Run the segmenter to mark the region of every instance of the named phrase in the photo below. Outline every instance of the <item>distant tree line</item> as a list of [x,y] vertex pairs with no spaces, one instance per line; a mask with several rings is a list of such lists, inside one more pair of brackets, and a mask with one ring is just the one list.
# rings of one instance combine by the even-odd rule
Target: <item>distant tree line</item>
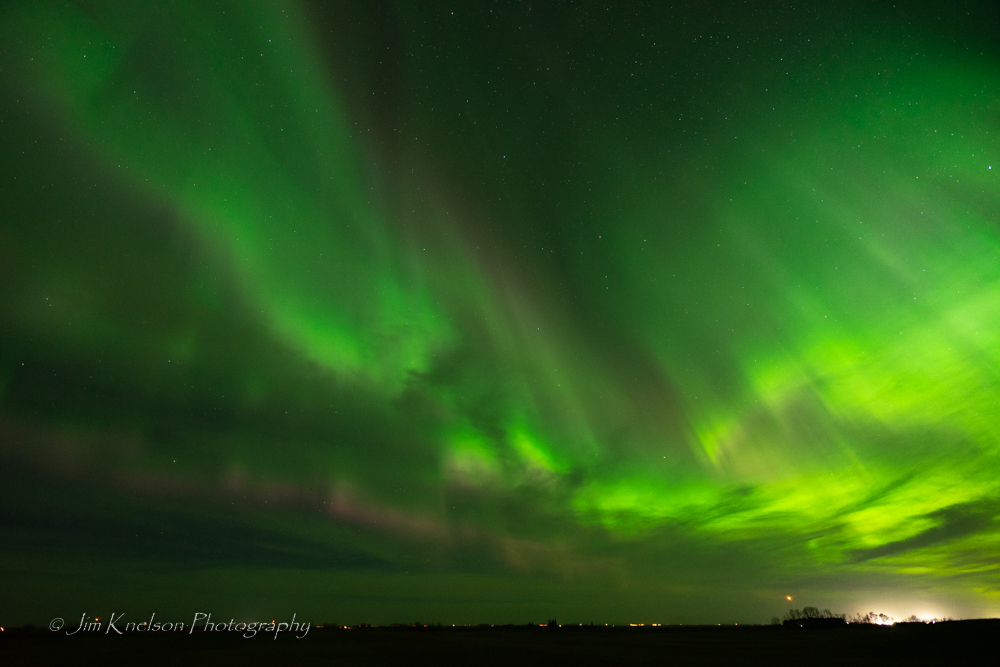
[[[880,625],[888,625],[894,622],[893,618],[883,613],[877,613],[872,611],[865,613],[858,613],[848,620],[844,614],[834,614],[828,609],[819,610],[815,607],[808,606],[801,609],[790,609],[783,619],[772,617],[772,624],[799,627],[812,627],[841,625],[846,623],[855,624]],[[911,616],[903,622],[928,622],[915,616]]]
[[872,611],[865,614],[858,613],[851,619],[851,623],[864,624],[885,625],[890,624],[893,620],[891,617],[883,613],[876,613]]
[[801,609],[790,609],[782,622],[776,617],[771,620],[774,625],[780,624],[786,627],[832,627],[846,625],[846,615],[833,613],[828,609],[819,610],[815,607],[807,606]]
[[828,609],[819,610],[817,607],[806,606],[800,610],[798,609],[790,609],[784,620],[820,619],[838,619],[845,620],[846,616],[843,614],[835,615]]

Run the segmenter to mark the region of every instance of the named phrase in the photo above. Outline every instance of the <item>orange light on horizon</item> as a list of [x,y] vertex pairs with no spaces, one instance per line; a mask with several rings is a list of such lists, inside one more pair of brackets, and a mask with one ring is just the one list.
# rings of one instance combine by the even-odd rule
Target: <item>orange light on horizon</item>
[[786,600],[791,601],[793,599],[792,596],[786,596]]

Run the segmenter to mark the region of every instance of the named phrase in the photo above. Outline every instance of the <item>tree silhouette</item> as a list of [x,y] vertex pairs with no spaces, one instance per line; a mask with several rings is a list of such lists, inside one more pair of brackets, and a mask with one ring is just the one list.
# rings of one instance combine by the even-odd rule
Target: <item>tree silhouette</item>
[[786,615],[785,620],[821,619],[844,619],[847,617],[843,614],[834,614],[828,609],[819,610],[817,607],[806,606],[800,610],[798,609],[790,609]]
[[846,623],[846,618],[844,614],[834,614],[828,609],[823,609],[822,611],[815,607],[808,606],[801,609],[790,609],[786,615],[784,620],[783,625],[790,627],[830,627],[842,625]]
[[877,613],[871,611],[866,614],[862,614],[858,613],[851,621],[852,623],[865,624],[884,625],[891,624],[893,620],[892,618],[883,613]]

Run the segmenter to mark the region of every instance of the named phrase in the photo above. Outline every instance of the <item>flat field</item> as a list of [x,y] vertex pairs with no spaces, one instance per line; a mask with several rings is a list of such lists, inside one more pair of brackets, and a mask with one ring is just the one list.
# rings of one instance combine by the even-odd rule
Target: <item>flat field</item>
[[314,628],[301,640],[288,633],[275,638],[268,633],[245,639],[234,633],[214,634],[197,631],[192,634],[67,636],[40,630],[5,631],[0,639],[0,660],[7,665],[96,664],[191,665],[212,664],[454,665],[459,664],[492,665],[612,664],[619,665],[661,664],[774,664],[814,665],[972,664],[993,653],[1000,630],[1000,620],[992,619],[881,627],[854,625],[836,629],[803,629],[768,626],[563,627],[425,628]]

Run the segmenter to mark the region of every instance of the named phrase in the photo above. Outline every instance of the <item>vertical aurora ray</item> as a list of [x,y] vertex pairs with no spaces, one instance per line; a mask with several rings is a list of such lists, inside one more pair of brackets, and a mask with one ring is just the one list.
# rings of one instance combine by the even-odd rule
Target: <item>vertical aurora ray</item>
[[341,107],[304,41],[302,20],[292,10],[256,5],[238,11],[192,6],[100,13],[95,18],[74,7],[21,5],[20,22],[40,57],[31,74],[40,80],[43,94],[65,112],[105,161],[125,164],[124,182],[170,202],[221,260],[231,265],[250,307],[257,307],[288,344],[342,375],[397,387],[408,372],[424,370],[436,339],[447,338],[447,326],[428,301],[419,266],[409,265],[397,245],[400,240],[356,177],[360,163]]
[[[0,357],[0,460],[9,479],[8,505],[45,523],[59,510],[21,477],[68,488],[53,498],[94,498],[89,476],[127,501],[71,502],[79,525],[153,526],[198,525],[196,557],[166,548],[175,567],[283,568],[288,581],[375,582],[413,595],[394,609],[415,610],[454,576],[503,599],[507,585],[527,599],[543,579],[622,611],[623,590],[653,609],[679,599],[675,620],[712,620],[737,585],[757,614],[775,590],[799,584],[833,599],[880,580],[906,604],[913,590],[931,591],[980,612],[995,608],[1000,506],[1000,190],[1000,68],[971,35],[963,52],[925,20],[910,33],[890,21],[883,35],[862,27],[889,10],[773,9],[760,16],[721,10],[642,7],[612,18],[599,6],[438,10],[405,3],[386,9],[299,4],[13,3],[3,17],[3,195],[13,212],[0,226]],[[52,543],[100,551],[77,533],[59,527]],[[130,564],[154,557],[136,548]]]
[[[668,373],[686,388],[686,413],[691,420],[690,445],[716,480],[716,497],[663,490],[648,482],[616,484],[581,503],[613,525],[616,517],[628,524],[703,514],[699,530],[740,540],[763,531],[788,532],[809,541],[809,562],[841,562],[909,551],[911,572],[927,559],[941,566],[941,548],[931,536],[952,540],[956,563],[984,537],[965,537],[945,520],[948,511],[993,512],[999,494],[996,420],[1000,406],[996,337],[1000,281],[995,180],[988,162],[996,153],[996,74],[991,71],[942,72],[923,68],[898,74],[893,84],[862,93],[871,99],[853,101],[856,83],[829,91],[831,98],[852,99],[839,106],[772,117],[795,140],[782,142],[772,133],[750,145],[751,161],[726,165],[736,177],[713,187],[703,253],[682,257],[668,255],[667,268],[640,258],[655,242],[665,246],[659,208],[638,214],[626,265],[639,289],[636,301],[657,306],[632,311]],[[703,345],[664,345],[684,319],[699,321],[690,331],[708,341]],[[735,484],[753,489],[740,503],[724,500]]]

